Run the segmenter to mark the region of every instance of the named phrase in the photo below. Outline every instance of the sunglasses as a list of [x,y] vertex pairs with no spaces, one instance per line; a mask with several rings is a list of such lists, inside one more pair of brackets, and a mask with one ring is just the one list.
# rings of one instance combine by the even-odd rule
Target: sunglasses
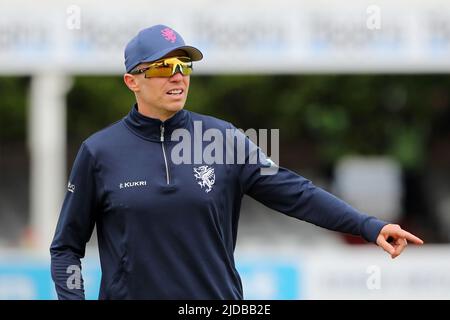
[[179,71],[183,75],[191,75],[193,68],[191,59],[187,57],[172,57],[159,60],[154,62],[147,67],[129,72],[131,74],[138,74],[145,73],[145,78],[156,77],[170,77]]

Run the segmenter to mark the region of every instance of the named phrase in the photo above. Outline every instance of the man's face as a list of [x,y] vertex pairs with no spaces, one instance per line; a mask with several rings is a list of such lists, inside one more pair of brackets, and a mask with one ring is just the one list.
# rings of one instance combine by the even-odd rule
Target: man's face
[[[130,75],[134,78],[135,84],[135,88],[131,90],[135,92],[138,104],[142,104],[151,109],[151,111],[161,115],[169,117],[184,107],[187,97],[190,80],[190,75],[185,76],[178,72],[170,77],[155,77],[145,78],[145,74]],[[187,56],[183,50],[175,50],[165,56],[164,58],[178,56]],[[144,68],[151,63],[143,63],[137,67],[140,69]]]

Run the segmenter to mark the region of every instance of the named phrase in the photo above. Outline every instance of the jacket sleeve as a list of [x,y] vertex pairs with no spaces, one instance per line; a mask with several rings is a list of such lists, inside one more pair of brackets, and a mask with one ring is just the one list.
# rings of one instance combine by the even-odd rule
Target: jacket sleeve
[[268,158],[261,149],[254,144],[251,140],[246,137],[246,162],[240,166],[239,181],[242,193],[246,194],[270,208],[285,214],[330,230],[361,236],[367,241],[375,243],[380,231],[388,223],[359,212],[347,203],[315,185],[307,179],[287,169],[280,167]]
[[70,175],[68,187],[61,210],[55,233],[50,249],[51,259],[51,272],[59,300],[77,299],[85,299],[84,290],[83,279],[81,275],[81,263],[80,259],[84,257],[86,244],[90,239],[95,223],[95,213],[97,205],[97,187],[95,177],[95,172],[94,159],[84,142],[81,146],[76,158]]

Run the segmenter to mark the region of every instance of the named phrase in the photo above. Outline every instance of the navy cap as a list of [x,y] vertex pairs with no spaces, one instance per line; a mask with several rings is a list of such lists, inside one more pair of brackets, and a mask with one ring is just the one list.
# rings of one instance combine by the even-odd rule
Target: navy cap
[[203,54],[195,47],[185,45],[183,38],[176,31],[169,27],[164,25],[156,25],[142,30],[133,38],[129,42],[126,46],[124,54],[126,71],[129,72],[134,68],[141,63],[155,61],[163,57],[170,52],[179,49],[184,50],[193,61],[197,61],[203,59]]

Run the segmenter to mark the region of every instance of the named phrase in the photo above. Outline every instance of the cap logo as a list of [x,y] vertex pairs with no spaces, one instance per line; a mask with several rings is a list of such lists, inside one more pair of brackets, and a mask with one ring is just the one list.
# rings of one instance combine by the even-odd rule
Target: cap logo
[[173,44],[176,40],[176,35],[173,30],[169,28],[164,28],[166,29],[161,30],[161,33],[164,38],[168,41],[172,42]]

